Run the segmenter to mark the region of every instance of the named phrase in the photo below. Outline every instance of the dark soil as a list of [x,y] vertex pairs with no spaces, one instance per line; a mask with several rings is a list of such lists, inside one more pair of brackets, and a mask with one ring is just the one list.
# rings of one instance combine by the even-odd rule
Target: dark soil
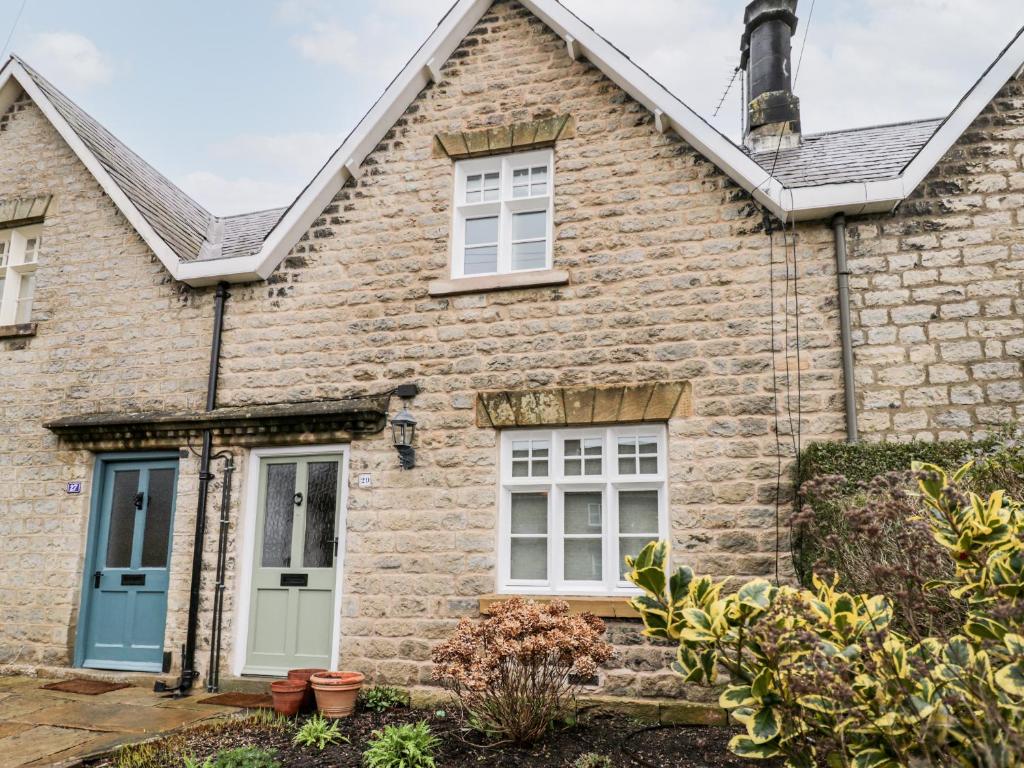
[[[313,747],[299,747],[292,744],[295,727],[274,728],[245,719],[194,728],[178,733],[165,743],[168,748],[144,762],[144,768],[180,768],[182,754],[202,759],[224,749],[243,746],[257,746],[274,751],[284,768],[356,768],[374,731],[389,725],[426,719],[442,742],[435,755],[438,768],[570,768],[580,756],[590,752],[609,757],[614,768],[711,768],[753,766],[765,768],[773,763],[745,761],[732,755],[726,746],[735,730],[708,726],[654,726],[620,716],[596,715],[569,727],[557,728],[536,744],[527,747],[486,745],[481,736],[459,721],[430,712],[398,709],[383,713],[363,712],[342,721],[343,732],[350,742],[327,746],[322,752]],[[100,765],[113,766],[117,763],[110,759]]]

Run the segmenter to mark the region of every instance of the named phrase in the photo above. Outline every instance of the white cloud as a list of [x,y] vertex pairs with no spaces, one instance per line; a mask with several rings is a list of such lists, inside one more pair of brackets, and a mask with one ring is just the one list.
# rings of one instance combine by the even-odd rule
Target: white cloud
[[344,14],[338,14],[338,6],[318,0],[284,0],[277,8],[277,16],[287,24],[301,30],[290,36],[290,42],[305,59],[324,65],[335,66],[348,75],[365,79],[372,91],[393,77],[431,30],[448,6],[450,0],[379,0],[369,7],[353,13],[347,5]]
[[113,67],[108,57],[88,38],[78,33],[63,31],[37,33],[29,40],[26,57],[30,64],[47,74],[48,78],[69,87],[79,86],[84,87],[108,83],[113,75]]
[[352,30],[335,21],[314,21],[308,30],[291,38],[291,42],[299,51],[304,58],[323,64],[335,64],[348,73],[358,72],[362,60],[358,48],[358,37]]
[[[181,187],[216,215],[225,215],[281,206],[291,203],[300,190],[315,174],[342,140],[331,134],[301,132],[276,135],[262,134],[245,134],[211,145],[208,149],[211,166],[223,169],[220,173],[193,171],[182,178]],[[230,168],[245,168],[244,174],[232,175]]]
[[255,179],[247,177],[230,178],[206,171],[197,171],[186,174],[180,181],[181,188],[198,202],[216,215],[228,215],[255,211],[287,205],[293,200],[302,185],[298,183],[288,183]]
[[312,132],[299,132],[273,135],[263,134],[243,134],[210,146],[210,155],[223,160],[244,162],[248,168],[286,173],[299,177],[312,175],[341,143],[341,135]]

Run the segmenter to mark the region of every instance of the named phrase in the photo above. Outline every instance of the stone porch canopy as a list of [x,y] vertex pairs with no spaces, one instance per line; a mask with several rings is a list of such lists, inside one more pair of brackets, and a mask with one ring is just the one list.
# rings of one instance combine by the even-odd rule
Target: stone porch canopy
[[223,407],[207,412],[152,412],[91,414],[64,417],[43,424],[69,447],[96,451],[109,450],[168,448],[175,450],[201,436],[204,430],[210,429],[217,444],[238,446],[288,444],[319,444],[350,440],[355,436],[379,433],[385,430],[390,394],[379,394],[340,400],[246,406]]

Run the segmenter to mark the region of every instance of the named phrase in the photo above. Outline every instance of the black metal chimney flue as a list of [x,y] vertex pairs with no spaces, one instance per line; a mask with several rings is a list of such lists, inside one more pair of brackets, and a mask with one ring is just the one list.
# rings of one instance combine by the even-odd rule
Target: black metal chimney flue
[[753,151],[774,151],[779,147],[786,148],[798,145],[801,137],[799,99],[792,93],[791,40],[797,28],[796,6],[798,0],[754,0],[746,6],[744,17],[745,29],[741,39],[741,56],[740,67],[747,73],[747,122],[744,133],[744,144]]

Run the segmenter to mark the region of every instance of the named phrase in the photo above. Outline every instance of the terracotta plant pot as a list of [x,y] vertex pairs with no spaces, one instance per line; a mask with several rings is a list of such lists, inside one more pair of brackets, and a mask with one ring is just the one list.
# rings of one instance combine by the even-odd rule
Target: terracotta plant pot
[[352,714],[355,708],[357,697],[365,676],[356,672],[325,672],[311,675],[310,682],[315,693],[317,707],[324,717],[333,719],[346,717]]
[[306,692],[307,686],[305,682],[292,680],[280,680],[271,682],[271,690],[273,702],[273,709],[280,714],[289,717],[295,716],[300,711]]
[[309,682],[311,675],[326,672],[329,670],[317,668],[290,669],[287,674],[288,680],[302,682],[306,685],[305,694],[301,709],[305,713],[313,712],[316,708],[315,694]]

